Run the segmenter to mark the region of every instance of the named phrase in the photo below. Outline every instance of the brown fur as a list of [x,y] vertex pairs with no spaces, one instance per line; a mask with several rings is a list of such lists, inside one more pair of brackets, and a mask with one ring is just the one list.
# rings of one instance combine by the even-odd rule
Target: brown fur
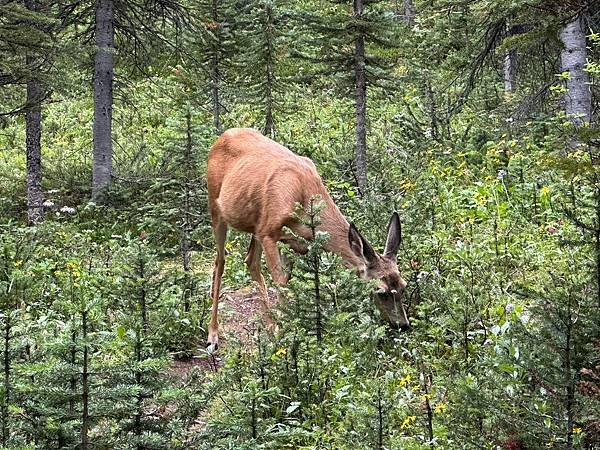
[[[224,247],[228,226],[253,234],[246,261],[253,279],[257,282],[266,308],[267,291],[260,267],[261,253],[263,249],[268,268],[275,283],[282,285],[289,281],[282,268],[277,242],[282,241],[298,252],[304,252],[302,245],[291,236],[281,231],[286,226],[299,236],[309,238],[311,233],[294,218],[297,203],[307,206],[313,196],[319,195],[326,205],[321,214],[320,230],[328,232],[330,236],[326,249],[340,255],[347,266],[357,268],[365,278],[381,280],[383,289],[403,289],[405,285],[398,272],[395,260],[395,250],[392,258],[377,254],[368,262],[358,248],[368,244],[357,231],[360,241],[353,246],[350,225],[335,204],[324,186],[313,162],[309,159],[296,155],[288,149],[252,129],[229,129],[215,141],[208,155],[208,189],[209,205],[217,249],[212,288],[213,309],[209,330],[209,343],[217,345],[218,339],[217,310],[221,279],[224,267]],[[385,282],[386,277],[394,278],[396,286],[389,287]]]

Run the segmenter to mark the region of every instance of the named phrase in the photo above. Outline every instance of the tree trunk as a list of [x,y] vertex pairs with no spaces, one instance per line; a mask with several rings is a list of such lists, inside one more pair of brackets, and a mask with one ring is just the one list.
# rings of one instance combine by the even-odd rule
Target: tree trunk
[[182,214],[183,220],[181,228],[182,232],[181,239],[181,250],[184,274],[183,293],[183,303],[185,312],[190,311],[190,301],[192,290],[190,280],[191,276],[191,264],[190,260],[191,254],[191,233],[193,228],[192,223],[192,210],[191,199],[193,194],[191,184],[195,167],[192,156],[193,148],[191,111],[189,105],[186,114],[186,141],[185,164],[187,169],[183,185],[184,191],[184,197]]
[[[28,225],[32,226],[40,223],[43,219],[43,204],[41,153],[41,107],[42,91],[40,83],[35,77],[27,81],[26,143],[27,175],[27,219]],[[36,58],[29,54],[26,58],[26,65],[34,74]],[[35,1],[27,0],[25,4],[30,11],[39,11],[39,6]]]
[[211,72],[212,84],[213,119],[215,132],[218,136],[222,131],[221,116],[220,93],[220,48],[222,44],[220,41],[221,37],[221,25],[219,21],[218,6],[218,0],[212,0],[212,19],[217,27],[216,32],[217,39],[214,43],[213,51]]
[[[566,84],[568,91],[564,94],[565,107],[565,111],[570,121],[576,126],[580,126],[590,122],[591,116],[591,92],[589,86],[589,80],[588,73],[584,70],[586,63],[587,52],[586,47],[586,38],[582,16],[578,16],[566,25],[560,33],[560,38],[564,46],[561,52],[561,71],[570,73]],[[576,147],[579,143],[572,141],[572,148]]]
[[415,9],[412,0],[404,0],[404,20],[406,24],[412,27],[414,25],[415,17]]
[[92,197],[93,201],[102,201],[102,195],[104,191],[110,184],[112,175],[112,114],[113,92],[114,62],[113,56],[114,48],[114,0],[97,0],[95,24],[96,42],[95,70],[94,79],[94,115],[93,138],[93,166]]
[[265,119],[265,127],[264,132],[266,136],[274,137],[273,99],[274,83],[274,75],[273,60],[274,56],[273,35],[273,12],[270,5],[266,5],[265,13],[267,17],[265,34],[267,41],[267,65],[266,69],[267,83]]
[[565,397],[566,399],[566,413],[567,427],[566,431],[567,437],[567,450],[573,450],[573,433],[575,410],[575,377],[573,373],[572,356],[573,347],[572,338],[572,334],[574,322],[572,307],[572,303],[573,299],[570,293],[568,294],[567,315],[565,322],[566,327],[565,334],[566,341],[565,348],[565,358],[564,365],[565,371],[566,393]]
[[[367,163],[366,124],[367,91],[366,78],[365,45],[365,37],[363,32],[359,28],[355,41],[355,79],[356,101],[356,115],[357,119],[356,126],[356,172],[357,184],[361,195],[364,194],[367,182]],[[363,0],[354,0],[353,6],[355,19],[359,21],[363,19],[364,11],[364,7]]]
[[87,450],[89,447],[89,437],[88,433],[90,428],[89,403],[89,371],[88,367],[89,363],[89,352],[87,339],[88,339],[88,310],[82,310],[82,334],[83,346],[82,369],[82,414],[81,437],[81,450]]
[[[504,57],[504,65],[503,69],[504,79],[504,89],[505,93],[511,93],[515,91],[516,87],[517,59],[516,61],[517,56],[515,50],[506,50]],[[506,27],[507,37],[510,37],[512,34],[512,27],[508,21],[507,22]]]
[[11,373],[10,354],[11,326],[10,311],[6,311],[5,324],[3,360],[4,372],[4,397],[2,407],[2,445],[7,447],[8,440],[10,435],[9,424],[9,415],[8,408],[10,404],[11,396],[11,387],[10,377]]

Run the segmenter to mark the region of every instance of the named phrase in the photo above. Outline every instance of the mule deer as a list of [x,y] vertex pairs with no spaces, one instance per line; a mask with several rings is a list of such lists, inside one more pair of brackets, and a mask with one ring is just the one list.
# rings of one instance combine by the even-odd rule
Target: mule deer
[[[396,256],[401,238],[400,219],[394,211],[389,222],[384,254],[377,253],[352,223],[348,222],[333,201],[322,182],[311,159],[296,155],[288,149],[252,129],[228,129],[215,141],[208,155],[208,198],[217,253],[212,277],[212,311],[208,334],[208,345],[218,346],[218,308],[221,280],[224,268],[224,251],[228,227],[253,234],[245,260],[252,278],[257,282],[260,291],[263,311],[267,309],[268,293],[261,271],[261,254],[264,249],[267,265],[274,282],[279,285],[285,285],[289,279],[284,272],[277,243],[283,242],[299,253],[305,253],[306,249],[293,235],[311,239],[311,230],[299,223],[295,212],[298,203],[306,207],[313,196],[320,196],[325,205],[320,217],[319,230],[329,233],[329,240],[325,249],[339,255],[348,267],[356,268],[361,279],[378,280],[378,288],[374,296],[375,303],[390,323],[402,329],[408,329],[409,323],[402,301],[406,284],[398,270]],[[294,234],[283,232],[284,227],[290,228]]]

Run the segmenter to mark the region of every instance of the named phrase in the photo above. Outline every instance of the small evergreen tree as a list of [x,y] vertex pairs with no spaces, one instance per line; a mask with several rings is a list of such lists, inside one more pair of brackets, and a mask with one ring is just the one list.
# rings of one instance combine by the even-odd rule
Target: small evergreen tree
[[276,115],[281,112],[283,102],[282,94],[287,87],[286,82],[280,74],[280,68],[282,57],[289,42],[287,34],[288,18],[283,6],[271,0],[254,0],[239,3],[235,6],[239,11],[235,25],[235,34],[238,41],[237,46],[240,51],[236,60],[236,65],[239,70],[239,81],[245,88],[247,100],[253,109],[259,109],[263,122],[262,133],[273,138],[276,133]]

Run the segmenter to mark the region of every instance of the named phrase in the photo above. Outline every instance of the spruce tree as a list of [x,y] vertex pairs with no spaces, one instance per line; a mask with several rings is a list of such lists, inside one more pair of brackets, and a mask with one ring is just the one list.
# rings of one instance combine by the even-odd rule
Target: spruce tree
[[281,112],[283,100],[282,95],[286,87],[285,81],[280,73],[281,57],[289,38],[287,32],[288,16],[282,6],[271,0],[253,0],[249,2],[241,2],[236,5],[239,10],[235,24],[235,33],[238,41],[237,45],[240,51],[235,63],[239,70],[239,76],[238,81],[245,87],[247,99],[253,109],[259,109],[263,122],[261,127],[263,134],[274,138],[276,131],[276,115]]
[[355,169],[356,183],[361,193],[365,194],[367,185],[367,145],[368,123],[367,102],[368,88],[380,85],[391,76],[391,59],[380,50],[395,47],[393,29],[394,24],[392,12],[386,10],[381,2],[357,0],[350,2],[343,0],[330,0],[329,7],[322,11],[315,11],[302,17],[309,27],[309,34],[313,36],[308,44],[312,49],[298,54],[303,58],[318,63],[318,73],[333,77],[336,87],[342,96],[354,100],[356,120]]

